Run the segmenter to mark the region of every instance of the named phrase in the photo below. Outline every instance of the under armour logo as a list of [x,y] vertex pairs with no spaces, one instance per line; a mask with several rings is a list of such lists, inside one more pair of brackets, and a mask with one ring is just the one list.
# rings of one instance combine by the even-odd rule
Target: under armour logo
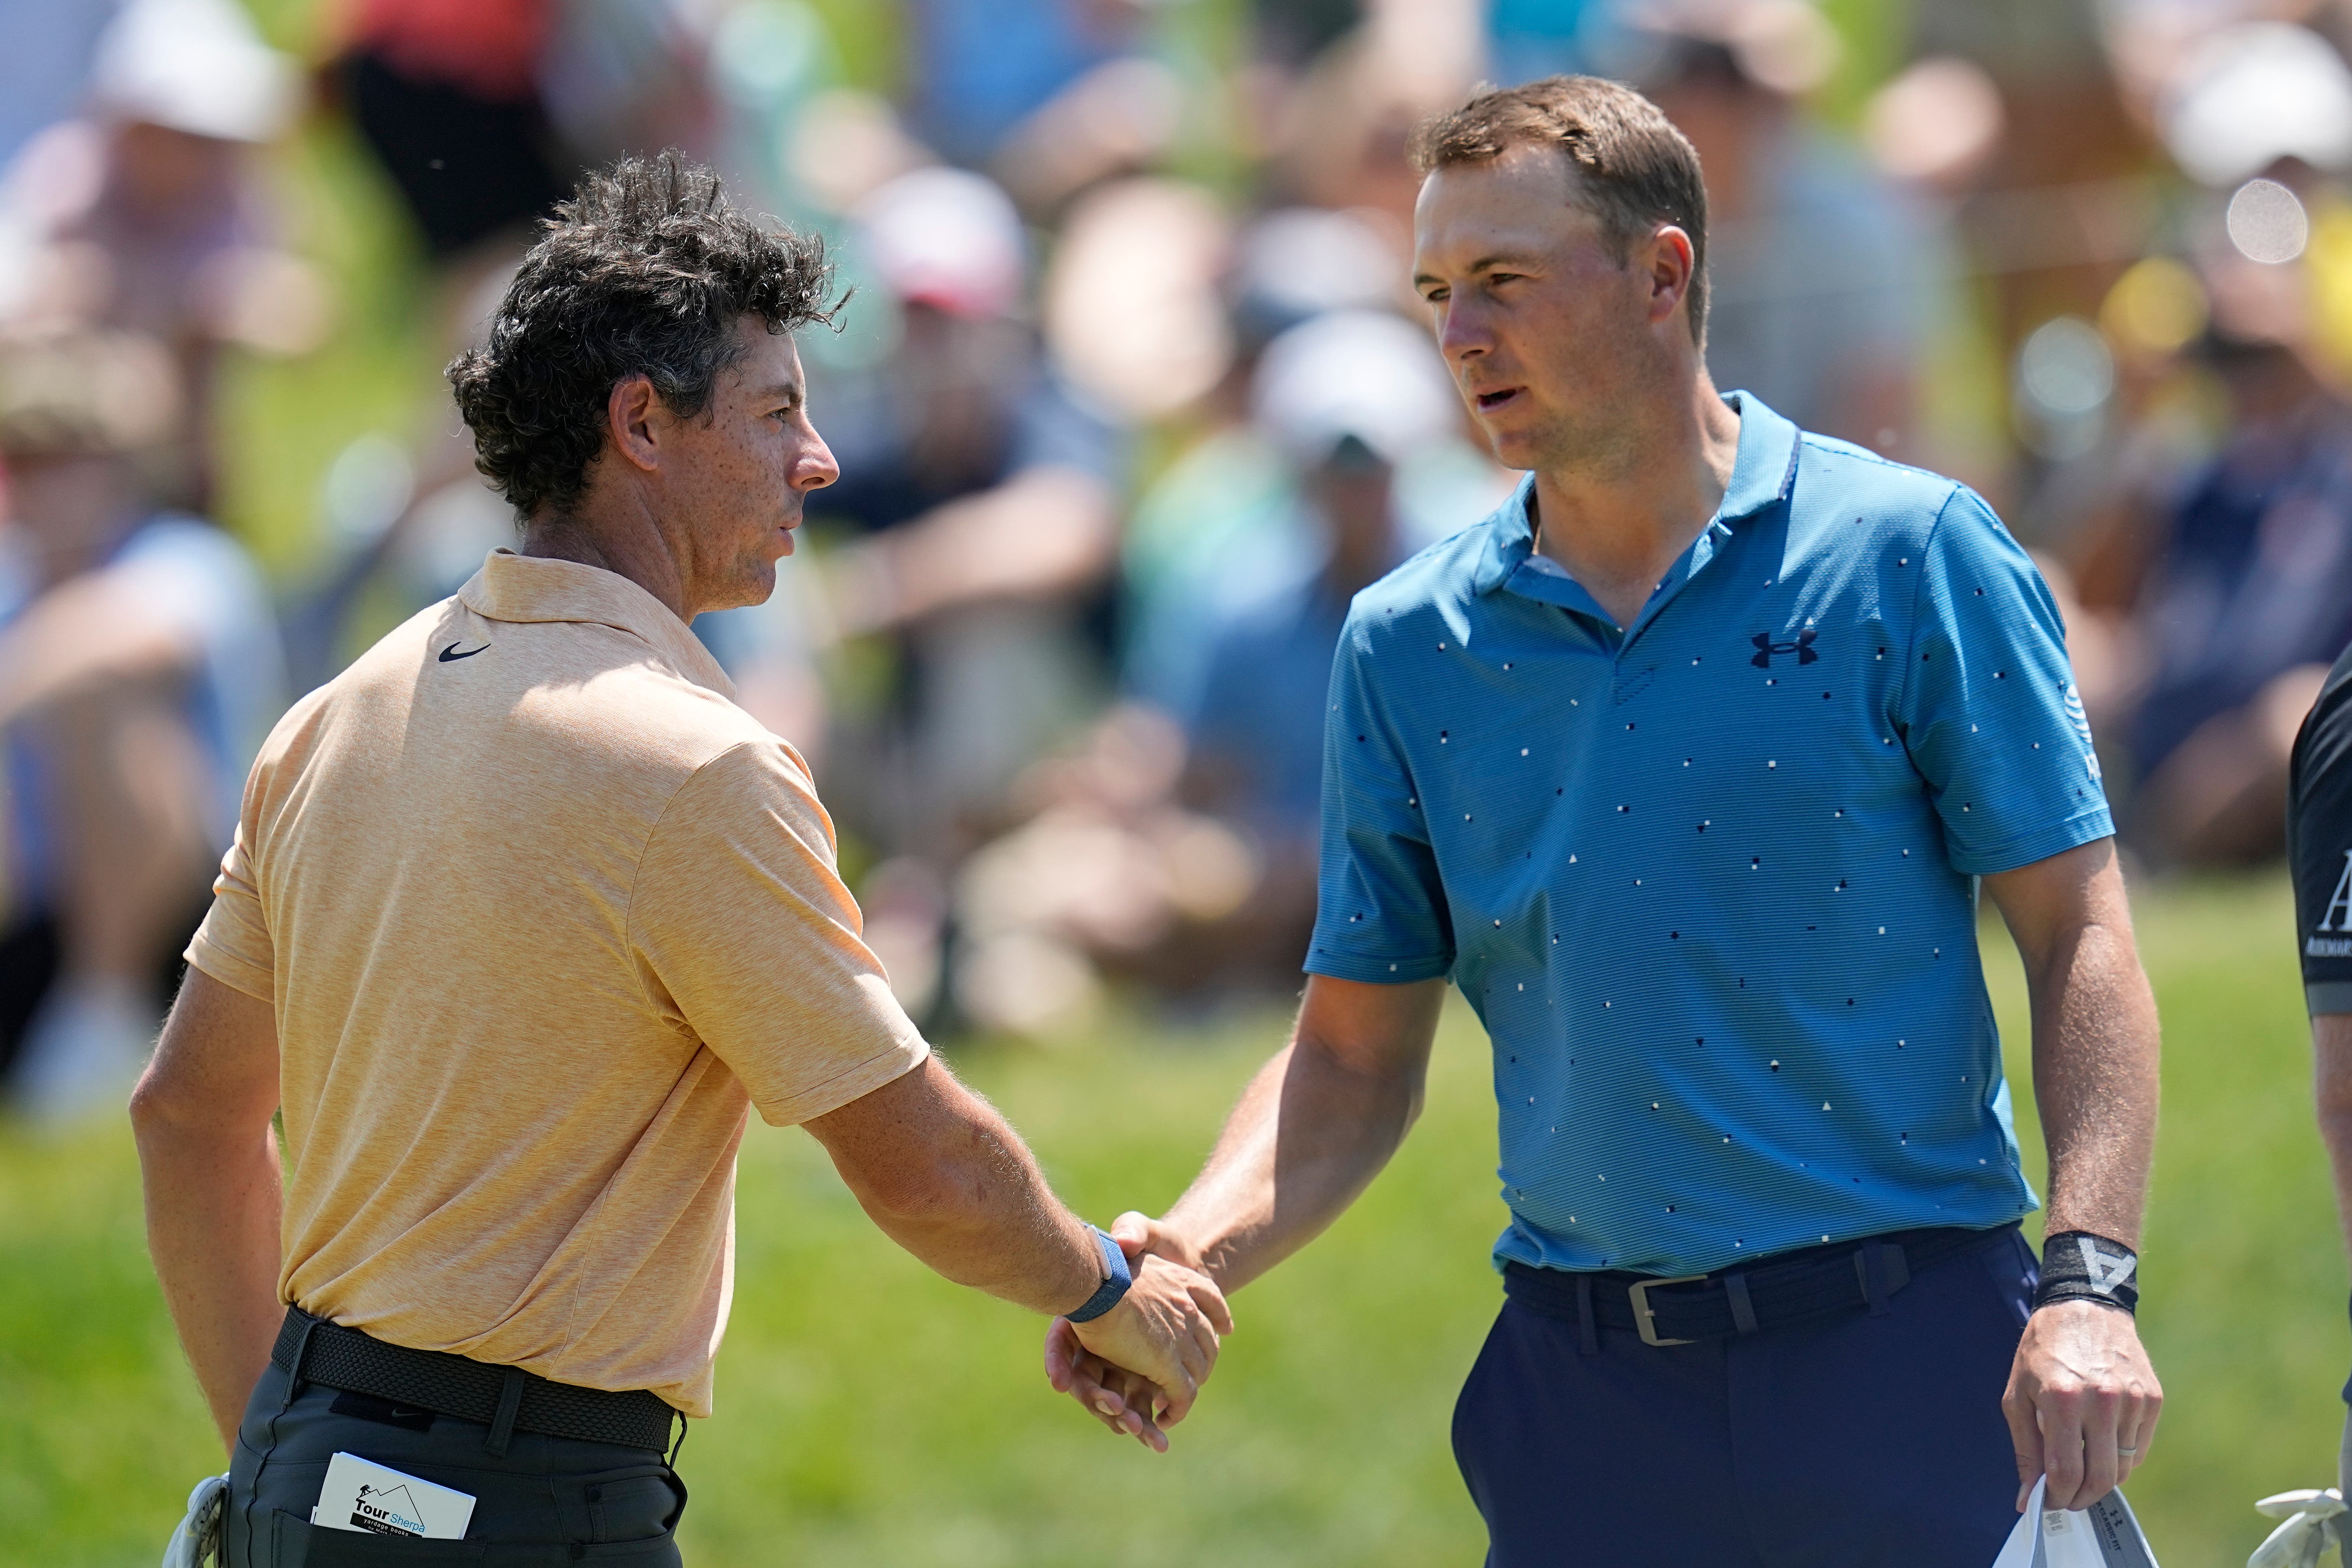
[[1776,642],[1766,633],[1754,634],[1750,640],[1758,650],[1751,659],[1751,663],[1758,668],[1769,668],[1775,655],[1795,653],[1801,666],[1817,662],[1820,657],[1812,646],[1817,635],[1814,628],[1808,626],[1800,630],[1792,641]]
[[2116,1289],[2129,1281],[2136,1271],[2137,1258],[2127,1253],[2112,1258],[2102,1253],[2090,1237],[2077,1236],[2075,1239],[2089,1278],[2087,1282],[2100,1294],[2112,1296]]

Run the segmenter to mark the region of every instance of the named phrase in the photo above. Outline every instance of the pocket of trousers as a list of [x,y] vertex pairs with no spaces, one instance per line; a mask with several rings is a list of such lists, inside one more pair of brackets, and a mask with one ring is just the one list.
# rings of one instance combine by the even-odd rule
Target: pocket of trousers
[[658,1470],[593,1482],[588,1491],[592,1540],[598,1543],[629,1543],[656,1540],[672,1532],[684,1504],[683,1487]]

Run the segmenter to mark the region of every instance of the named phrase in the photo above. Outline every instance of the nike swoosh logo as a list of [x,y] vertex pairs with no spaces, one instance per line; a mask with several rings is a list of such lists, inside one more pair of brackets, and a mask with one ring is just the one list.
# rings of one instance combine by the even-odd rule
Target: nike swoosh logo
[[438,662],[446,662],[470,658],[488,650],[491,645],[486,643],[479,647],[460,653],[456,651],[459,646],[458,642],[454,642],[440,651],[438,658]]

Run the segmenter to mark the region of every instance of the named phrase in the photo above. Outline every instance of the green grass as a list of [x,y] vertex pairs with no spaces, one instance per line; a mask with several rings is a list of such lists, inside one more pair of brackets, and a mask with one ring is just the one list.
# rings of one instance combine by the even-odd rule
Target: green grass
[[[1498,1299],[1485,1253],[1499,1222],[1484,1040],[1458,1008],[1441,1039],[1426,1118],[1393,1167],[1327,1238],[1234,1302],[1240,1327],[1202,1405],[1164,1458],[1108,1436],[1045,1389],[1036,1369],[1039,1321],[936,1279],[871,1230],[805,1136],[755,1127],[742,1159],[737,1309],[719,1370],[719,1415],[695,1427],[680,1463],[694,1493],[684,1540],[697,1568],[760,1564],[1094,1564],[1108,1547],[1134,1563],[1470,1564],[1482,1538],[1446,1449],[1450,1405]],[[2264,1531],[2249,1503],[2265,1492],[2328,1479],[2347,1361],[2344,1268],[2306,1090],[2307,1059],[2283,879],[2162,889],[2141,900],[2141,935],[2168,1027],[2167,1112],[2150,1229],[2144,1327],[2170,1396],[2160,1440],[2131,1494],[2164,1561],[2179,1565],[2240,1562]],[[128,1137],[110,1127],[60,1144],[0,1132],[0,1477],[1,1561],[68,1568],[152,1562],[187,1485],[219,1458],[145,1265]],[[968,1052],[961,1065],[1025,1129],[1065,1195],[1097,1218],[1171,1199],[1279,1026],[1273,1017],[1204,1037],[1134,1027],[1064,1051]],[[1987,946],[2015,1073],[2024,1043],[2021,988],[2004,938],[1990,932]],[[2020,1079],[2026,1145],[2038,1161],[2029,1096]]]

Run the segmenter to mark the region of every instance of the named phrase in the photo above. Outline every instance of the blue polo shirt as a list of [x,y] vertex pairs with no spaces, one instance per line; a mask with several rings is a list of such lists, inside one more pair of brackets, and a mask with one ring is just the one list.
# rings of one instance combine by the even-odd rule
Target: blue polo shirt
[[2053,600],[2028,557],[1971,489],[1797,428],[1747,394],[1728,395],[1742,420],[1734,473],[1719,512],[1625,628],[1530,542],[1528,483],[1483,522],[1421,553],[1355,599],[1337,651],[1327,716],[1319,910],[1307,970],[1373,984],[1451,976],[1491,1035],[1507,1227],[1496,1258],[1560,1268],[1695,1274],[1776,1251],[1919,1226],[1992,1226],[2029,1211],[1976,939],[1973,878],[2035,862],[2113,832]]

